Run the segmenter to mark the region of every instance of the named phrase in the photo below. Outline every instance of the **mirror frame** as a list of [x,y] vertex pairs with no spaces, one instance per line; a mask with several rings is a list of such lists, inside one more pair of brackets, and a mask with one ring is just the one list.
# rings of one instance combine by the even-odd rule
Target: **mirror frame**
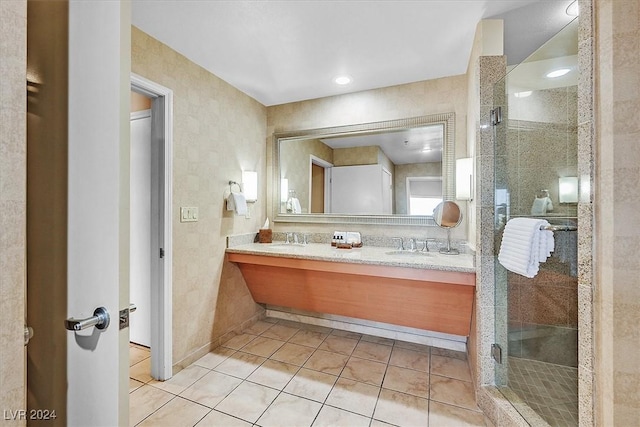
[[336,214],[291,214],[279,212],[280,204],[280,142],[333,137],[374,134],[383,132],[405,130],[417,127],[439,124],[443,124],[443,151],[442,155],[443,185],[443,201],[453,200],[455,196],[454,176],[455,113],[451,112],[403,119],[367,123],[332,127],[273,133],[273,163],[271,187],[272,191],[272,217],[275,222],[330,224],[361,224],[384,225],[413,225],[436,226],[433,216],[405,215],[396,214],[390,215],[358,215]]

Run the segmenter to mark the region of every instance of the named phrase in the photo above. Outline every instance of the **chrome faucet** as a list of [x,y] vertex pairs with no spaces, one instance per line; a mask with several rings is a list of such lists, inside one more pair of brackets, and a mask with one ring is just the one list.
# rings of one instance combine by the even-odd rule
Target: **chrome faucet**
[[414,238],[410,238],[409,241],[409,246],[408,250],[414,252],[417,250],[416,239]]
[[291,244],[293,239],[294,233],[288,232],[286,234],[286,239],[285,244]]

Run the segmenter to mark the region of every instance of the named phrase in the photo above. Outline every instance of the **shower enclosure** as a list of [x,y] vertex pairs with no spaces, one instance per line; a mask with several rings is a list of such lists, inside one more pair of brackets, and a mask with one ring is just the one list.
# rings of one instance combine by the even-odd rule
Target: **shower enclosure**
[[554,232],[555,249],[551,257],[541,264],[539,273],[532,279],[507,271],[496,259],[495,274],[496,298],[496,343],[492,352],[497,362],[495,376],[497,386],[531,425],[545,425],[578,426],[577,356],[578,352],[577,255],[577,80],[578,24],[576,19],[524,61],[511,69],[503,80],[495,85],[493,118],[495,151],[495,247],[498,252],[506,221],[518,217],[533,217],[547,219],[551,224],[565,226]]

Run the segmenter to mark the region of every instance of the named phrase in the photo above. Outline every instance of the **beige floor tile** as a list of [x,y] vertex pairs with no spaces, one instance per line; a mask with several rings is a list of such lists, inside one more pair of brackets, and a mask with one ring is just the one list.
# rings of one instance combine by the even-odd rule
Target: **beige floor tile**
[[431,351],[431,347],[425,345],[413,343],[402,341],[396,341],[394,347],[398,347],[406,349],[420,352],[429,354]]
[[[372,419],[371,422],[370,427],[396,427],[391,424],[386,423],[378,420]],[[425,426],[421,426],[419,427],[423,427]]]
[[362,336],[362,334],[354,332],[336,329],[334,329],[331,333],[331,335],[336,336],[347,338],[351,339],[360,340]]
[[213,410],[195,426],[200,427],[222,427],[220,426],[229,427],[250,427],[253,425],[245,421],[220,412],[215,410]]
[[320,402],[324,402],[332,389],[338,377],[309,369],[302,368],[289,383],[284,390],[285,392]]
[[211,371],[198,365],[191,365],[178,373],[168,380],[164,381],[153,380],[148,383],[155,387],[177,395],[183,392],[187,388]]
[[354,350],[352,356],[376,361],[378,362],[387,363],[389,359],[392,349],[392,347],[390,346],[364,341],[360,341]]
[[263,427],[288,427],[293,426],[302,427],[311,426],[322,405],[317,402],[288,394],[282,392],[259,419],[256,423]]
[[430,399],[439,402],[453,405],[476,411],[478,410],[476,402],[472,383],[436,375],[431,375],[430,382]]
[[338,336],[331,335],[326,338],[318,348],[327,351],[347,355],[351,355],[358,343],[359,340]]
[[412,395],[423,398],[429,398],[429,373],[393,366],[389,366],[386,373],[382,387],[388,389]]
[[370,422],[370,418],[340,409],[325,405],[322,408],[313,424],[313,427],[334,427],[338,426],[359,427],[369,427]]
[[249,334],[259,335],[261,334],[274,325],[271,323],[259,320],[259,321],[255,322],[253,325],[248,328],[247,328],[242,332]]
[[245,379],[247,377],[261,365],[266,359],[262,357],[242,352],[236,352],[219,365],[214,368],[215,371],[236,377]]
[[317,350],[303,366],[307,368],[337,376],[341,373],[349,358],[348,356],[328,352],[321,350]]
[[247,378],[247,380],[256,383],[277,389],[281,391],[299,370],[299,366],[288,364],[282,362],[271,360],[267,360]]
[[151,360],[152,359],[148,358],[130,367],[129,376],[134,379],[143,383],[147,383],[153,379],[150,374],[151,370]]
[[426,353],[416,351],[395,346],[393,349],[389,362],[390,365],[406,368],[417,370],[425,372],[429,372],[429,361],[430,357],[428,352]]
[[261,334],[261,336],[265,337],[279,340],[283,341],[287,341],[294,335],[298,332],[299,328],[296,328],[279,323],[273,326]]
[[217,372],[211,371],[197,381],[182,392],[180,396],[211,408],[213,408],[219,403],[241,383],[241,379],[237,378]]
[[240,349],[241,351],[259,356],[268,358],[283,345],[284,345],[284,341],[281,341],[269,338],[262,337],[258,337]]
[[428,425],[428,416],[429,400],[415,396],[383,389],[380,394],[373,418],[391,424],[402,427],[423,427]]
[[468,362],[465,360],[434,355],[431,358],[431,373],[438,375],[470,382],[471,378]]
[[453,406],[431,401],[429,409],[429,427],[447,427],[452,426],[467,427],[478,426],[483,427],[485,426],[484,415],[480,412],[472,411]]
[[387,367],[386,364],[377,362],[370,360],[351,357],[347,363],[340,376],[346,378],[376,386],[381,386]]
[[394,341],[395,340],[391,339],[369,335],[364,334],[366,335],[362,335],[361,340],[363,341],[370,342],[383,345],[392,346],[394,345]]
[[144,427],[148,426],[155,427],[192,427],[207,415],[210,409],[191,401],[178,397],[176,397],[157,411],[143,421],[140,425]]
[[326,404],[332,406],[362,415],[370,418],[375,408],[380,388],[348,379],[344,378],[339,378],[326,400]]
[[290,343],[286,343],[275,352],[270,358],[270,359],[279,361],[300,366],[302,366],[314,352],[313,348],[308,347]]
[[327,333],[318,332],[304,329],[297,332],[294,336],[290,338],[289,342],[292,343],[309,347],[316,348],[320,346],[324,340],[328,335]]
[[175,397],[175,396],[169,393],[151,386],[145,385],[130,393],[130,406],[129,423],[131,427],[139,423]]
[[141,382],[131,378],[129,380],[129,393],[133,392],[134,391],[144,385],[145,384]]
[[224,347],[231,348],[231,349],[238,350],[256,338],[256,336],[251,334],[239,334],[230,339],[221,345]]
[[132,366],[150,357],[150,350],[142,347],[131,345],[129,348],[129,352],[130,366]]
[[216,406],[216,410],[252,423],[255,423],[265,410],[275,399],[279,393],[279,391],[260,385],[244,381],[220,403]]
[[222,347],[218,347],[197,360],[194,364],[210,369],[214,368],[224,361],[229,357],[237,351],[230,348]]
[[318,332],[328,335],[334,330],[331,328],[318,325],[310,324],[300,324],[303,325],[299,328],[307,330]]

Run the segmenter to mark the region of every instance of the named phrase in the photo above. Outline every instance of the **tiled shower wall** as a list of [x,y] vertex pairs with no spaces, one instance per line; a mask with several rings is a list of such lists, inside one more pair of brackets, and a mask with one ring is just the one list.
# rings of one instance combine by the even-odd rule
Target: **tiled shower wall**
[[[237,267],[225,261],[226,235],[254,232],[262,225],[265,199],[265,159],[266,109],[259,103],[140,30],[132,26],[132,72],[171,89],[174,95],[173,165],[173,363],[176,368],[184,367],[219,343],[222,336],[242,327],[243,323],[261,314],[264,310],[254,302]],[[242,169],[258,171],[259,180],[258,202],[250,206],[251,218],[236,215],[225,210],[224,195],[229,180],[240,182]],[[182,205],[199,207],[199,218],[197,222],[179,223],[179,209]]]
[[[27,6],[25,0],[0,2],[0,76],[0,178],[0,336],[0,406],[4,411],[26,409],[25,371],[26,367],[25,352],[23,348],[25,309],[26,201],[26,26]],[[10,424],[17,426],[26,424],[26,420],[18,420]]]

